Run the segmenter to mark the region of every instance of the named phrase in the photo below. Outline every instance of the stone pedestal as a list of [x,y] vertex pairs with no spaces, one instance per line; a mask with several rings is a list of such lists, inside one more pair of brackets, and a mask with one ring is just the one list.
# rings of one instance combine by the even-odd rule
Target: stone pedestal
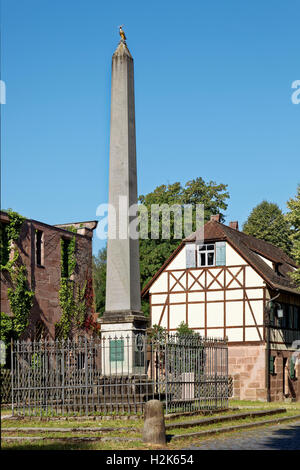
[[101,326],[102,360],[102,371],[103,375],[121,375],[125,376],[140,375],[146,375],[146,355],[147,349],[145,332],[146,334],[147,320],[140,312],[124,312],[106,312],[100,322]]

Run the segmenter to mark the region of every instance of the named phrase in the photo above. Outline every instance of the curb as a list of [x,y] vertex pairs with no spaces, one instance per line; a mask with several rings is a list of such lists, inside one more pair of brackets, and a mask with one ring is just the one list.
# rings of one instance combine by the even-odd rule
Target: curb
[[285,421],[289,421],[297,419],[300,419],[300,414],[297,415],[269,420],[266,420],[254,423],[250,423],[239,425],[231,426],[210,430],[200,431],[191,433],[176,435],[171,436],[171,440],[182,439],[192,437],[200,437],[217,434],[229,432],[242,429],[246,429],[256,427],[262,426],[266,424],[278,424]]
[[165,425],[166,429],[170,429],[185,428],[193,426],[198,426],[202,425],[213,424],[221,422],[231,421],[239,419],[254,418],[256,417],[272,415],[281,413],[285,413],[287,410],[284,408],[276,408],[278,409],[266,410],[250,411],[242,413],[229,415],[218,416],[210,418],[205,418],[200,420],[188,421],[180,423],[170,424]]
[[93,442],[100,441],[104,442],[105,441],[110,441],[131,442],[142,441],[142,439],[140,438],[105,437],[65,437],[53,438],[45,436],[41,437],[37,437],[19,436],[21,437],[13,436],[7,436],[1,437],[1,441],[41,441],[64,442],[74,442],[89,441]]
[[29,432],[31,433],[40,432],[56,433],[75,432],[85,433],[92,432],[90,433],[96,432],[109,432],[128,431],[139,432],[141,429],[135,428],[129,427],[108,428],[110,427],[97,427],[99,428],[93,427],[65,428],[45,427],[1,427],[2,432]]

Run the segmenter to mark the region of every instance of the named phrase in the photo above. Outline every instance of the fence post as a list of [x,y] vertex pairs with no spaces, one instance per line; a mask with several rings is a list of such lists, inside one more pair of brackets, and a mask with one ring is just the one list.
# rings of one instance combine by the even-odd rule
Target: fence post
[[85,374],[85,386],[86,404],[86,415],[88,415],[88,360],[87,343],[87,339],[85,336],[85,368],[84,366]]

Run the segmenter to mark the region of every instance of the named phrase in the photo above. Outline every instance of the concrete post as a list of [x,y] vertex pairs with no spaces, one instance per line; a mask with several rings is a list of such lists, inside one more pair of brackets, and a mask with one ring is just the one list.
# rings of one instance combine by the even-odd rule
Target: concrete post
[[143,431],[142,438],[145,443],[164,445],[166,444],[166,437],[164,417],[163,407],[162,403],[158,400],[151,400],[146,403],[145,407],[144,416],[144,426]]

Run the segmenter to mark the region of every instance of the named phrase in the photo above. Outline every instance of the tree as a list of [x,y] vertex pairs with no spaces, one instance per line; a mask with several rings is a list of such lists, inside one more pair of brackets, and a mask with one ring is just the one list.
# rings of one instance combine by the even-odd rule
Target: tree
[[290,224],[282,212],[277,204],[268,202],[269,201],[264,200],[253,209],[243,227],[243,231],[247,234],[266,241],[280,248],[285,252],[289,254],[291,249],[290,230]]
[[[300,265],[300,185],[298,185],[297,193],[294,199],[290,198],[287,204],[289,211],[286,215],[286,219],[291,226],[290,235],[290,239],[292,247],[291,249],[291,253],[297,264]],[[291,273],[291,276],[293,280],[300,289],[300,267],[297,270]]]
[[[182,207],[188,204],[192,205],[192,229],[195,230],[196,224],[196,204],[204,204],[204,222],[208,221],[211,215],[221,214],[221,221],[223,221],[225,216],[221,213],[227,209],[226,201],[229,197],[226,184],[218,184],[212,181],[207,183],[200,177],[193,180],[189,181],[183,186],[178,182],[167,185],[162,185],[156,188],[150,194],[139,196],[139,202],[147,208],[148,212],[148,238],[140,238],[140,264],[141,288],[143,288],[167,259],[178,245],[182,237],[179,239],[174,238],[174,216],[171,212],[170,219],[170,239],[162,239],[162,217],[159,221],[159,239],[151,239],[151,205],[155,204],[159,205],[166,204],[170,206],[177,204]],[[103,313],[105,309],[106,264],[106,248],[99,251],[98,256],[93,258],[93,273],[97,312]],[[143,299],[142,302],[142,310],[147,317],[149,314],[149,302]]]
[[174,237],[174,216],[171,212],[170,221],[170,239],[162,239],[162,217],[159,221],[159,238],[155,239],[151,238],[151,226],[150,222],[151,214],[151,205],[156,204],[160,205],[167,204],[170,206],[177,204],[181,206],[188,205],[192,205],[192,230],[196,229],[196,207],[199,203],[204,205],[204,221],[207,222],[211,215],[221,214],[220,220],[224,222],[224,216],[222,212],[227,209],[227,205],[226,201],[229,197],[229,193],[226,190],[228,185],[222,184],[218,184],[212,181],[206,183],[200,176],[196,179],[189,181],[183,186],[178,182],[167,185],[161,185],[145,196],[141,195],[138,200],[148,209],[148,225],[149,229],[148,238],[140,238],[140,260],[141,284],[142,289],[168,258],[178,245],[180,240]]
[[99,250],[99,251],[97,256],[93,256],[93,278],[95,297],[96,311],[102,315],[105,310],[105,303],[106,281],[106,261],[107,251],[106,247]]

